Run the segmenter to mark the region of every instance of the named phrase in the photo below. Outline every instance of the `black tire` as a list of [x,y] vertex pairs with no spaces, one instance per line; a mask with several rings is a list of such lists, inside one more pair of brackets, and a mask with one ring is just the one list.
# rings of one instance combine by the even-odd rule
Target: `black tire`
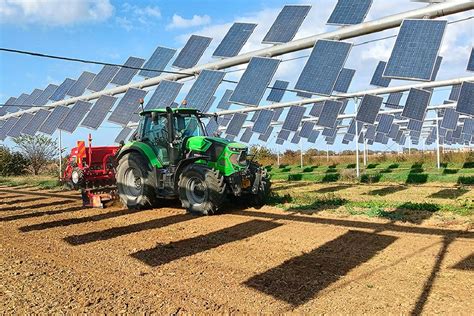
[[154,186],[154,179],[151,167],[147,161],[138,152],[132,152],[124,155],[119,161],[116,174],[117,186],[120,199],[124,206],[130,209],[142,209],[150,207],[154,205],[156,201],[156,196]]
[[84,186],[84,174],[83,170],[75,166],[71,172],[71,178],[69,182],[69,186],[73,189],[77,190],[83,188]]
[[189,212],[200,215],[211,215],[217,212],[225,201],[225,192],[226,184],[223,176],[217,171],[203,165],[193,164],[188,165],[179,176],[178,189],[179,197],[183,207]]
[[[265,168],[261,168],[261,177],[260,181],[259,188],[256,194],[252,194],[251,205],[256,207],[260,207],[264,206],[267,202],[270,194],[271,183],[269,174]],[[259,167],[259,165],[250,161],[249,168],[252,174],[256,174]]]

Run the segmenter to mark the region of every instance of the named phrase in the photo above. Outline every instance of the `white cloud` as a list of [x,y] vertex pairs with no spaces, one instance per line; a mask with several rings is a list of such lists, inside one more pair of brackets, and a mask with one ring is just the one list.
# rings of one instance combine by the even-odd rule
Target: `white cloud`
[[115,18],[116,23],[127,31],[130,31],[136,28],[151,27],[155,26],[155,22],[162,17],[160,8],[156,6],[148,6],[142,7],[125,2],[121,7],[120,12],[121,14]]
[[39,24],[51,26],[60,26],[71,25],[83,22],[97,22],[106,20],[114,13],[114,8],[109,0],[69,0],[67,1],[61,0],[0,0],[0,19],[1,23],[23,24]]
[[206,15],[201,16],[199,15],[195,15],[190,19],[183,18],[182,16],[175,14],[174,14],[172,18],[172,22],[167,26],[167,29],[176,29],[194,27],[200,26],[207,25],[211,23],[211,19],[210,16]]

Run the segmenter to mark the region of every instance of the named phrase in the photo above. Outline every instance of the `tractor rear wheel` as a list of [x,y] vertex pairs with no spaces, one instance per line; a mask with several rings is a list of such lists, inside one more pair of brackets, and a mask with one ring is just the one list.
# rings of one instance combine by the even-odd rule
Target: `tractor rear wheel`
[[140,209],[153,206],[156,200],[156,196],[154,188],[152,170],[148,163],[139,153],[133,152],[124,155],[120,160],[117,168],[117,172],[116,176],[117,180],[117,186],[120,199],[122,201],[123,205],[130,209]]
[[[251,205],[255,207],[261,207],[266,204],[270,193],[271,183],[270,178],[266,169],[262,167],[261,172],[261,177],[259,187],[257,193],[253,195],[251,201]],[[250,162],[249,167],[252,173],[252,174],[256,174],[258,170],[259,166],[254,162]]]
[[217,171],[203,165],[193,164],[187,166],[180,175],[178,186],[179,197],[183,206],[188,212],[203,215],[211,215],[217,212],[222,205],[225,199],[225,192],[226,184],[223,176]]

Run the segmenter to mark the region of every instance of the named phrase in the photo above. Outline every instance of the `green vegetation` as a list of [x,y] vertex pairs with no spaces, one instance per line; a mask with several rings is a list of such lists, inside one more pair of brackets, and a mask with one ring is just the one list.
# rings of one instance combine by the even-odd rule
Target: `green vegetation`
[[0,177],[0,185],[12,187],[24,186],[33,187],[38,187],[44,189],[50,189],[57,188],[61,187],[61,183],[56,179],[49,176],[18,176],[14,177]]

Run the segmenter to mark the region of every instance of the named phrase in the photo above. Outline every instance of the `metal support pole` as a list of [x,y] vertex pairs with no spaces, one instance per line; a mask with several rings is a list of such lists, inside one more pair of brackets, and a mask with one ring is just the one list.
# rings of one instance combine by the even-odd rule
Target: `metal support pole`
[[363,159],[364,167],[367,166],[367,141],[368,140],[364,139],[364,152]]
[[408,142],[408,154],[410,157],[411,154],[411,136]]
[[329,162],[329,149],[327,144],[326,146],[326,154],[327,162]]
[[280,154],[278,150],[277,153],[277,166],[280,167]]
[[59,178],[61,181],[62,175],[62,137],[61,130],[57,130],[59,131]]
[[[437,168],[439,169],[441,168],[440,153],[440,149],[439,132],[439,125],[437,122],[436,127],[436,144],[437,150],[436,148],[437,158]],[[437,111],[437,115],[438,117],[438,113]]]
[[300,163],[302,170],[304,166],[303,163],[303,151],[302,140],[300,143]]
[[[359,156],[359,143],[358,141],[359,137],[359,133],[357,121],[355,121],[356,137],[355,136],[356,150],[356,175],[358,179],[360,176]],[[357,115],[358,109],[358,104],[359,100],[357,99],[356,98],[354,103],[355,109],[355,115]]]

